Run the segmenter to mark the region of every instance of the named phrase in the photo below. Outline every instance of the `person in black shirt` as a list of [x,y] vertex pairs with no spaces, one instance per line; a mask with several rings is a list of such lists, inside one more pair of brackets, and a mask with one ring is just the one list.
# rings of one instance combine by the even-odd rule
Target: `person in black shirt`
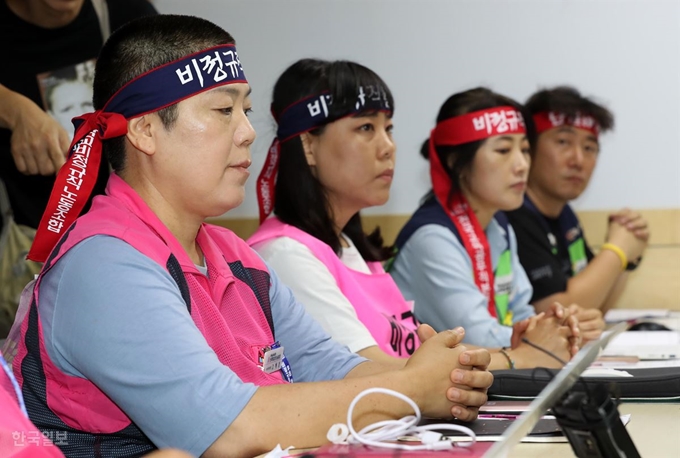
[[585,308],[605,311],[614,304],[622,292],[627,279],[627,271],[633,269],[641,258],[649,237],[647,223],[638,213],[624,209],[609,216],[606,242],[596,256],[590,250],[578,220],[569,203],[586,189],[597,161],[599,150],[598,135],[613,128],[614,120],[611,112],[569,87],[559,87],[549,90],[541,90],[529,98],[525,108],[531,113],[535,126],[535,132],[531,140],[533,156],[524,206],[507,214],[517,236],[520,260],[534,288],[531,302],[539,312],[556,301],[564,304],[577,303]]
[[[91,91],[95,60],[103,43],[106,27],[111,32],[132,19],[157,13],[152,4],[145,0],[39,0],[0,0],[0,118],[0,181],[5,185],[13,219],[0,218],[3,234],[0,252],[0,339],[5,337],[13,321],[21,291],[41,265],[26,260],[25,255],[46,207],[55,179],[55,173],[64,164],[73,132],[70,119],[74,113],[81,114],[85,106],[91,106]],[[93,195],[102,194],[109,174],[107,161],[102,161]]]
[[[48,0],[0,0],[0,73],[0,177],[5,183],[16,223],[33,228],[38,226],[54,183],[55,173],[64,162],[73,132],[67,131],[52,117],[47,114],[48,102],[46,95],[55,75],[66,70],[76,71],[80,81],[86,81],[91,85],[94,62],[103,43],[99,20],[91,0],[73,0],[56,2]],[[147,15],[156,14],[155,8],[147,0],[108,0],[108,24],[111,32],[130,20]],[[102,193],[108,177],[107,161],[103,161],[96,191]]]

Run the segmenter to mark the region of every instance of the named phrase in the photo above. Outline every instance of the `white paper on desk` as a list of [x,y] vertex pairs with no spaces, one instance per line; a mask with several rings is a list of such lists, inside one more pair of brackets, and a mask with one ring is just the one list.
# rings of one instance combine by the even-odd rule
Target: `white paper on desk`
[[611,309],[605,315],[605,321],[610,323],[633,320],[645,318],[664,318],[670,316],[670,311],[666,309]]
[[585,378],[592,377],[633,377],[633,375],[627,372],[622,370],[618,370],[610,367],[595,367],[591,365],[591,366],[584,371],[580,376]]
[[610,309],[604,316],[604,320],[608,323],[617,323],[620,321],[636,320],[642,318],[665,318],[670,316],[670,310],[662,309]]
[[680,356],[680,332],[670,331],[628,331],[617,335],[603,351],[601,356],[637,356],[641,359],[668,359],[670,355]]
[[607,361],[595,360],[590,367],[618,369],[642,369],[655,368],[676,367],[680,367],[680,358],[675,359],[642,361],[631,362],[623,361]]

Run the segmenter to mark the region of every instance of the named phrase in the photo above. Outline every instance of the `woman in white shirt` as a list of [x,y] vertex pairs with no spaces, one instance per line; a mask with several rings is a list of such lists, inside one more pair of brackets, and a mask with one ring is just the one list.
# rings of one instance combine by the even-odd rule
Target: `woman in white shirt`
[[[304,59],[292,65],[280,76],[274,88],[271,111],[278,124],[277,135],[257,183],[262,225],[248,241],[276,271],[298,299],[334,338],[365,357],[399,366],[419,345],[412,305],[404,299],[391,277],[382,270],[381,262],[392,257],[392,250],[384,246],[378,229],[368,236],[363,232],[359,211],[365,208],[383,204],[387,201],[394,171],[396,147],[392,138],[392,117],[394,101],[387,85],[371,70],[353,62]],[[531,333],[556,334],[562,323],[536,327],[538,320],[523,322],[524,327],[531,326]],[[496,357],[492,361],[495,368],[507,367],[507,363]],[[567,347],[567,331],[563,331],[563,343]],[[276,216],[264,220],[273,211]]]

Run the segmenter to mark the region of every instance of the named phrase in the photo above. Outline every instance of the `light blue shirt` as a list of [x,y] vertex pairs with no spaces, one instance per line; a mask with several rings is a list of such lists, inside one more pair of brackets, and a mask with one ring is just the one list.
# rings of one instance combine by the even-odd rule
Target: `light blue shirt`
[[[509,346],[512,333],[511,327],[501,325],[488,311],[488,301],[475,284],[471,260],[464,247],[450,229],[436,224],[428,224],[417,229],[400,250],[390,272],[406,299],[415,301],[414,314],[420,322],[429,324],[437,331],[463,326],[466,331],[464,342],[487,347]],[[508,225],[513,276],[508,309],[513,312],[513,323],[536,314],[529,302],[532,294],[532,287],[518,259],[516,238],[513,229]],[[495,271],[502,252],[507,249],[505,232],[495,219],[487,226],[486,233],[491,251],[492,264]]]
[[[180,448],[198,457],[221,435],[246,405],[257,389],[252,383],[245,383],[228,367],[222,364],[194,323],[176,284],[166,270],[122,240],[106,236],[96,236],[82,241],[66,253],[44,277],[40,285],[40,316],[47,353],[59,369],[69,375],[90,380],[112,399],[157,446]],[[280,283],[275,273],[271,270],[270,299],[276,337],[284,348],[296,382],[341,379],[354,367],[365,360],[332,340],[295,299],[289,289]]]

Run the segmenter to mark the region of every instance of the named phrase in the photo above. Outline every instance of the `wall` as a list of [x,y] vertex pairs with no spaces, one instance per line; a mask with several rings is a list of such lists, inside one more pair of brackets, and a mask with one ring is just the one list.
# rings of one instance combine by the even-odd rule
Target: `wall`
[[259,136],[252,149],[253,163],[245,204],[229,213],[228,217],[255,217],[257,213],[254,185],[275,129],[268,109],[273,82],[284,68],[301,57],[342,58],[356,60],[375,70],[386,80],[396,98],[395,137],[398,147],[398,163],[390,201],[385,206],[367,210],[366,214],[406,214],[412,212],[429,186],[426,163],[416,152],[431,129],[441,102],[452,93],[482,84],[522,101],[540,87],[569,83],[609,106],[616,115],[616,131],[602,138],[602,153],[590,188],[575,204],[578,210],[614,209],[623,206],[652,209],[680,208],[680,2],[672,0],[587,1],[510,0],[506,1],[348,0],[205,0],[190,2],[183,0],[155,0],[160,12],[190,14],[208,18],[233,34],[237,38],[239,53],[253,90],[254,115],[252,119]]
[[[631,274],[624,294],[617,304],[617,308],[656,308],[680,310],[680,209],[673,210],[643,210],[642,214],[653,229],[651,239],[640,266]],[[605,237],[608,212],[598,211],[579,211],[578,216],[592,248],[597,252]],[[370,232],[377,226],[379,226],[387,244],[392,244],[409,215],[367,215],[362,218],[365,229]],[[246,240],[258,227],[258,218],[220,218],[213,222],[229,228]]]
[[616,131],[602,137],[602,152],[590,187],[574,204],[595,248],[603,240],[606,211],[624,206],[641,209],[652,225],[652,242],[641,267],[633,275],[619,307],[649,307],[680,308],[680,2],[673,0],[584,1],[512,0],[505,1],[351,0],[200,0],[155,0],[160,12],[190,14],[210,19],[234,35],[253,93],[253,123],[259,135],[252,149],[253,165],[244,204],[216,221],[247,237],[257,226],[257,208],[254,184],[276,129],[268,111],[273,83],[281,72],[296,59],[307,57],[356,60],[375,70],[389,85],[396,99],[395,137],[398,147],[398,162],[390,201],[384,206],[364,211],[367,226],[381,225],[390,241],[430,186],[426,162],[416,153],[432,127],[440,105],[449,95],[481,84],[522,101],[537,89],[567,83],[607,105],[616,115]]

